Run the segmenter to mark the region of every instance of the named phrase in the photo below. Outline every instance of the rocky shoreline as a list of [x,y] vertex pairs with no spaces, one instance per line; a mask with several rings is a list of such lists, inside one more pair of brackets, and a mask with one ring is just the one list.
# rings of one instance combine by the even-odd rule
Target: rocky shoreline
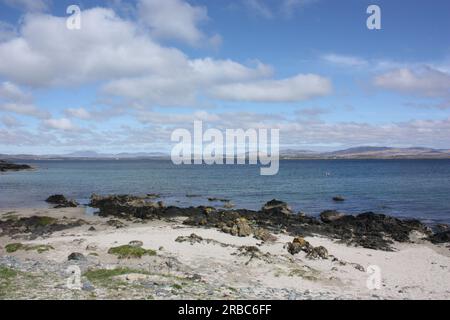
[[[292,211],[286,202],[270,200],[257,211],[241,209],[220,209],[207,206],[184,208],[164,205],[157,196],[111,195],[102,196],[93,194],[89,205],[99,211],[93,216],[85,216],[82,205],[62,195],[52,195],[46,200],[55,208],[5,211],[0,211],[0,299],[53,299],[333,299],[450,298],[450,279],[447,272],[450,266],[449,226],[442,225],[432,228],[416,220],[403,220],[370,212],[352,216],[333,211],[325,211],[317,218]],[[373,264],[380,266],[384,273],[381,290],[367,290],[366,279]],[[74,266],[79,269],[80,287],[75,289],[67,287],[68,270]]]
[[30,166],[25,164],[15,164],[7,161],[1,160],[0,161],[0,172],[14,171],[29,170],[34,169]]
[[336,211],[323,211],[318,218],[307,216],[300,212],[295,214],[286,203],[275,199],[268,202],[258,211],[239,209],[221,209],[206,206],[183,208],[172,206],[165,206],[162,201],[154,202],[152,198],[128,195],[115,195],[101,196],[93,194],[91,198],[90,206],[99,210],[98,214],[103,217],[115,217],[129,219],[141,219],[145,220],[181,217],[187,218],[183,223],[187,225],[211,228],[216,228],[226,233],[238,236],[249,236],[253,234],[256,238],[270,237],[270,233],[276,233],[285,232],[295,237],[299,236],[303,237],[315,234],[334,239],[338,239],[349,245],[355,245],[372,249],[390,251],[392,242],[408,242],[410,233],[414,231],[424,234],[424,238],[434,243],[445,243],[450,241],[450,229],[446,225],[441,225],[442,228],[435,232],[430,227],[415,219],[403,220],[381,214],[366,212],[355,216],[342,214]]

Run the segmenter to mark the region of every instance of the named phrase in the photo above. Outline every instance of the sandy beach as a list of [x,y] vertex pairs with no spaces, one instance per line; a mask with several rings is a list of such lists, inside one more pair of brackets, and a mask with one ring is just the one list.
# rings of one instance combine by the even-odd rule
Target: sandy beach
[[[287,251],[286,244],[293,241],[294,237],[286,233],[275,234],[276,240],[263,242],[251,236],[240,237],[225,233],[217,229],[184,225],[181,217],[154,220],[124,219],[86,215],[83,208],[0,210],[0,219],[4,221],[30,217],[54,218],[69,227],[47,234],[31,236],[25,232],[0,237],[0,299],[7,299],[296,299],[450,299],[450,251],[447,244],[436,245],[422,239],[422,235],[413,232],[408,243],[394,243],[392,252],[355,247],[321,236],[304,237],[313,247],[324,246],[330,256],[326,259],[311,259],[303,252],[293,255]],[[109,252],[111,248],[129,244],[149,251],[141,257],[121,258]],[[21,248],[14,251],[7,245],[21,243]]]

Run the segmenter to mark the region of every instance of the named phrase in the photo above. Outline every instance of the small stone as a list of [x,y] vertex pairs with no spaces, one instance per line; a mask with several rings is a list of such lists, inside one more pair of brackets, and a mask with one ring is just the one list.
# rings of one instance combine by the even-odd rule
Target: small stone
[[95,289],[95,288],[89,281],[85,281],[82,285],[82,290],[85,291],[94,291]]
[[86,257],[82,254],[77,252],[73,252],[75,253],[71,253],[68,257],[68,260],[71,261],[85,261],[86,259]]
[[130,242],[129,241],[129,245],[133,247],[142,247],[144,245],[142,241],[136,240],[134,240]]

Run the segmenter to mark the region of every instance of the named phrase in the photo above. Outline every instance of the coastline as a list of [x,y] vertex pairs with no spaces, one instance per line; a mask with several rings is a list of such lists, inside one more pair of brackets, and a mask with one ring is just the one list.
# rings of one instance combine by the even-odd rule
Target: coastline
[[[45,232],[31,225],[15,234],[0,236],[1,299],[207,299],[450,299],[450,251],[447,243],[433,244],[423,239],[423,234],[412,231],[407,242],[392,242],[392,251],[376,250],[346,244],[329,237],[313,234],[303,237],[314,248],[322,246],[327,249],[328,255],[327,259],[311,259],[304,250],[290,255],[286,246],[296,238],[285,229],[272,233],[275,239],[258,240],[252,234],[237,236],[207,225],[186,225],[187,218],[175,214],[155,219],[140,219],[127,216],[85,216],[83,207],[40,209],[0,210],[1,221],[35,217],[54,219],[52,232]],[[152,253],[139,258],[121,259],[109,252],[111,248],[127,245],[131,242]],[[67,288],[67,280],[72,276],[66,271],[72,266],[80,267],[81,274],[81,290]],[[371,270],[371,266],[379,266],[381,274],[380,289],[370,290],[367,285]],[[44,245],[47,250],[40,253],[33,249],[7,252],[7,244],[21,243],[26,249]],[[74,256],[76,260],[67,260],[72,253],[82,254]]]

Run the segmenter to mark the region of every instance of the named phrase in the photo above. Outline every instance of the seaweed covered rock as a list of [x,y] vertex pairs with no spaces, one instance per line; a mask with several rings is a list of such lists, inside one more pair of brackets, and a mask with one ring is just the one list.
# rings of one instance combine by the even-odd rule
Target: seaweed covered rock
[[74,200],[68,199],[63,195],[52,195],[46,199],[46,202],[51,204],[55,205],[55,208],[66,208],[77,207],[79,204]]
[[271,215],[290,215],[293,213],[291,209],[288,205],[287,203],[274,199],[265,204],[262,208],[262,212]]
[[227,224],[222,225],[221,230],[226,233],[228,233],[234,236],[245,237],[249,236],[252,234],[253,230],[246,218],[238,218],[234,221],[230,222]]
[[316,247],[312,246],[308,241],[301,237],[297,237],[290,243],[288,243],[287,249],[289,253],[293,255],[297,254],[301,252],[305,252],[306,253],[306,257],[310,259],[327,259],[328,257],[328,252],[326,248],[322,246]]
[[447,231],[439,232],[428,237],[428,240],[435,244],[446,243],[450,242],[450,230]]
[[32,169],[32,167],[28,165],[24,164],[15,164],[7,161],[1,160],[0,161],[0,172],[13,171],[28,170]]
[[426,226],[417,220],[402,220],[382,214],[378,214],[371,212],[367,212],[356,216],[346,215],[330,221],[322,226],[320,233],[343,240],[348,243],[350,243],[373,249],[391,251],[391,246],[393,241],[404,242],[408,242],[411,231],[417,231],[424,234],[430,234],[431,230]]
[[253,230],[254,237],[258,240],[260,240],[264,242],[273,242],[277,240],[277,237],[273,235],[267,230],[263,228],[257,228]]
[[322,222],[327,223],[337,220],[343,217],[343,214],[340,213],[334,210],[326,210],[328,211],[324,211],[320,214],[320,218]]
[[69,221],[60,221],[55,218],[44,216],[32,216],[30,217],[25,217],[12,219],[8,219],[5,221],[0,221],[0,236],[6,235],[10,236],[14,236],[20,234],[27,236],[27,238],[34,239],[40,236],[51,234],[51,233],[68,229],[81,226],[87,223],[83,220]]
[[125,217],[125,216],[143,219],[149,218],[157,215],[161,213],[165,207],[162,202],[152,202],[147,197],[143,197],[128,195],[117,195],[101,196],[94,194],[91,197],[90,206],[99,209],[99,216],[112,216]]

